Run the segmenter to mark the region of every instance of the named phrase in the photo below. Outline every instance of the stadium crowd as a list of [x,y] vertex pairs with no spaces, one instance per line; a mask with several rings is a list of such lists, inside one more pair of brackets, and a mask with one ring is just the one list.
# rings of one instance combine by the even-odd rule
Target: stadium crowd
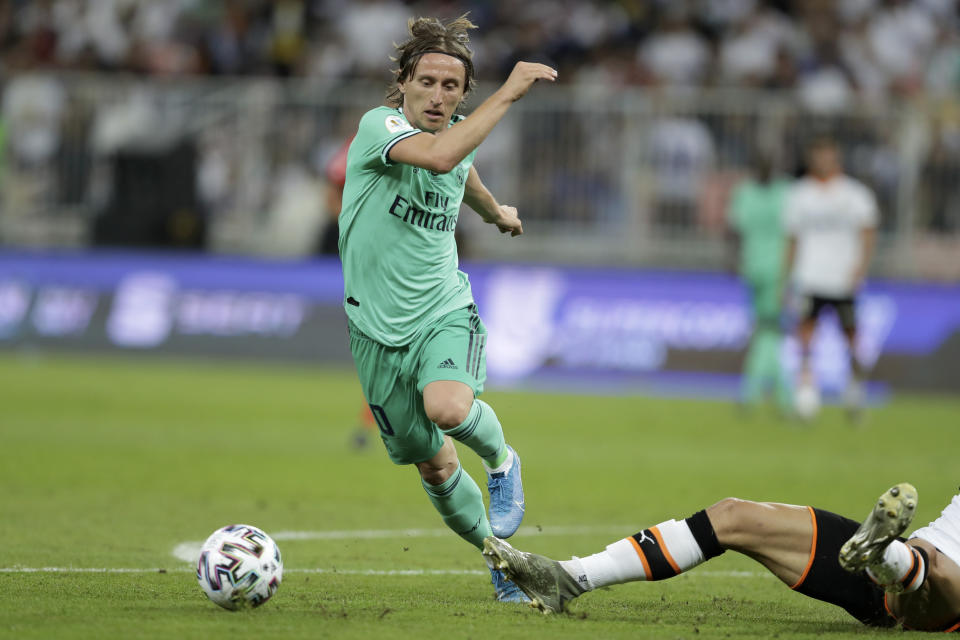
[[[93,72],[126,77],[290,77],[334,82],[364,79],[387,86],[386,67],[393,43],[405,39],[407,18],[421,14],[448,18],[466,12],[479,27],[470,39],[481,81],[501,82],[518,59],[541,61],[558,68],[563,85],[583,88],[585,97],[603,102],[621,87],[651,88],[672,96],[700,87],[775,89],[793,97],[805,116],[785,124],[783,169],[796,174],[801,142],[811,124],[827,122],[838,132],[849,169],[876,190],[882,203],[881,229],[893,229],[903,169],[894,131],[880,110],[905,100],[928,105],[930,135],[919,158],[918,226],[935,233],[960,231],[956,171],[960,169],[960,110],[956,98],[960,85],[960,12],[953,0],[536,0],[519,4],[505,0],[222,0],[0,0],[0,142],[9,148],[7,161],[27,170],[56,162],[82,170],[55,169],[59,203],[90,202],[89,155],[107,155],[117,148],[109,132],[157,129],[133,124],[151,118],[139,93],[123,109],[95,106],[79,110],[75,99],[49,71]],[[703,206],[704,192],[722,193],[748,166],[758,126],[749,114],[708,112],[701,117],[675,117],[658,121],[650,138],[648,163],[655,176],[651,218],[654,225],[717,229],[717,206]],[[541,128],[548,118],[521,128],[529,147],[559,160],[555,163],[531,163],[546,173],[523,196],[540,204],[519,203],[528,217],[593,223],[630,216],[623,194],[609,184],[617,155],[588,145],[621,144],[614,121],[601,142],[571,145],[551,131],[586,133],[573,114],[555,118],[550,130]],[[278,135],[290,141],[278,144],[298,185],[322,174],[350,127],[300,134],[316,126],[293,115],[298,133]],[[210,212],[234,206],[239,186],[224,177],[237,172],[229,137],[210,130],[200,139],[200,190]],[[277,201],[302,202],[280,170],[272,168]],[[22,201],[51,190],[21,181]],[[264,185],[247,210],[272,197]]]
[[957,6],[950,0],[616,0],[491,1],[311,0],[30,0],[0,1],[0,43],[4,75],[39,66],[76,70],[125,71],[157,75],[210,74],[225,75],[252,74],[382,78],[391,43],[404,39],[407,18],[413,15],[449,16],[467,11],[480,28],[472,41],[479,67],[504,77],[517,58],[549,59],[568,82],[604,82],[640,86],[752,86],[797,89],[812,106],[829,109],[859,94],[875,99],[890,95],[946,94],[960,87],[960,44]]

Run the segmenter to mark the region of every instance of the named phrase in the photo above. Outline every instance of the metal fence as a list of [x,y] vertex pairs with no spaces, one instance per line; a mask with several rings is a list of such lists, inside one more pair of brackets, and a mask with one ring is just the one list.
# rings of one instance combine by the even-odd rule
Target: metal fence
[[[960,118],[957,104],[865,104],[828,115],[805,113],[789,93],[710,91],[669,93],[577,85],[538,87],[517,104],[483,144],[476,164],[485,182],[503,202],[517,205],[528,232],[521,241],[508,241],[466,213],[461,221],[463,252],[475,258],[667,266],[685,268],[723,268],[726,259],[725,210],[730,188],[747,174],[757,148],[776,151],[782,171],[794,174],[800,167],[802,145],[812,132],[828,129],[840,138],[848,171],[874,188],[881,206],[881,236],[873,273],[901,277],[960,279]],[[324,167],[353,131],[360,115],[383,99],[383,86],[327,84],[308,80],[163,80],[113,76],[55,76],[14,76],[5,83],[2,115],[7,149],[0,167],[0,243],[18,246],[81,246],[125,243],[194,246],[220,253],[295,256],[313,253],[330,218]],[[148,233],[137,217],[162,209]],[[469,104],[477,105],[492,87],[481,87]]]

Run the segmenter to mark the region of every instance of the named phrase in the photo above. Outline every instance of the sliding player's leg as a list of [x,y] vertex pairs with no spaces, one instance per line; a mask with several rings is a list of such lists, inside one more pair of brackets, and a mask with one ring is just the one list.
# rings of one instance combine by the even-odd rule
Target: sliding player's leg
[[821,510],[777,503],[760,503],[728,498],[682,521],[670,520],[613,543],[597,554],[561,562],[515,550],[505,542],[492,538],[486,539],[484,552],[495,566],[503,569],[531,598],[535,606],[545,611],[562,611],[570,600],[589,590],[622,582],[667,579],[688,570],[730,549],[756,559],[788,586],[803,594],[841,606],[865,623],[882,625],[893,623],[883,609],[883,590],[864,577],[851,574],[840,568],[837,561],[838,548],[856,531],[858,523]]
[[[960,629],[960,567],[932,543],[917,536],[905,542],[899,537],[909,526],[917,505],[917,491],[910,485],[902,482],[881,495],[868,516],[855,533],[841,548],[839,556],[840,564],[850,571],[863,573],[886,590],[885,604],[889,613],[907,628],[936,631]],[[937,524],[938,530],[950,526],[951,519],[941,518]],[[950,531],[951,537],[957,537],[960,531]],[[930,528],[917,531],[918,536]]]
[[[792,586],[800,582],[810,559],[813,528],[810,510],[805,507],[768,503],[760,503],[728,498],[683,520],[669,520],[612,543],[599,553],[558,563],[516,551],[503,542],[492,538],[485,541],[485,554],[494,559],[495,566],[505,565],[504,569],[543,609],[559,611],[568,601],[586,591],[624,582],[660,580],[676,576],[730,549],[743,553],[759,561],[784,582]],[[568,583],[558,569],[569,575],[572,580]]]
[[906,628],[919,630],[942,631],[960,631],[960,566],[927,541],[914,538],[908,541],[907,545],[924,552],[926,561],[926,578],[918,588],[912,591],[899,593],[888,593],[886,599],[887,608],[891,615]]
[[482,393],[486,375],[485,353],[486,329],[473,306],[446,314],[419,341],[419,363],[418,388],[423,395],[423,404],[427,417],[446,434],[470,448],[482,459],[488,476],[488,489],[490,496],[490,522],[495,536],[503,538],[511,536],[520,526],[525,510],[519,455],[506,443],[501,423],[491,406],[475,397]]

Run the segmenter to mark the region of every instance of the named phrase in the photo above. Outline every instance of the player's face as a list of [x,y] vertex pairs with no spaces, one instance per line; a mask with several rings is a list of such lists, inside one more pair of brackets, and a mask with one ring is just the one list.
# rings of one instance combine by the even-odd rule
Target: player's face
[[810,150],[809,159],[811,173],[816,176],[826,178],[840,171],[840,160],[839,151],[836,146],[824,144],[815,146]]
[[436,132],[446,127],[463,97],[465,89],[466,71],[464,64],[456,57],[440,53],[428,53],[422,55],[413,72],[412,76],[398,85],[403,96],[403,112],[408,121],[415,127],[428,132]]

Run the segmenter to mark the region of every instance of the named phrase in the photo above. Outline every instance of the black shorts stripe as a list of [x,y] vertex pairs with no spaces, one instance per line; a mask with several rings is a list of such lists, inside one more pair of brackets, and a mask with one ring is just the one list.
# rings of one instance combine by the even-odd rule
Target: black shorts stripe
[[469,336],[467,353],[465,366],[467,373],[470,373],[470,364],[475,346],[475,335],[472,331]]
[[469,373],[476,378],[479,376],[479,371],[483,356],[485,347],[486,335],[478,333],[476,342],[477,344],[473,360],[470,365],[469,369]]

